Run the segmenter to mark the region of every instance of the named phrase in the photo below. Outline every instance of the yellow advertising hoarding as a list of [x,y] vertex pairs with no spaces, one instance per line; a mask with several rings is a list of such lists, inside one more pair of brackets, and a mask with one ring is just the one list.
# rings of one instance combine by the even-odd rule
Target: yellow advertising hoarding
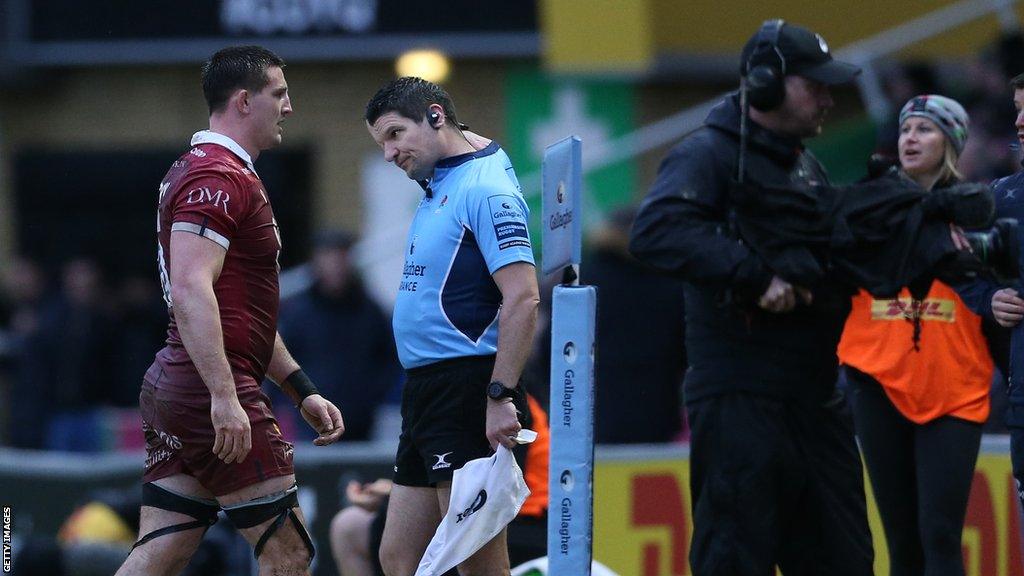
[[[692,525],[690,510],[688,459],[683,456],[675,458],[627,459],[617,460],[600,458],[596,461],[594,484],[594,558],[619,574],[635,576],[689,576],[688,556]],[[967,576],[1024,576],[1021,551],[1020,517],[1017,511],[1015,488],[1008,454],[983,453],[979,458],[971,493],[962,541]],[[868,495],[869,519],[874,541],[876,574],[889,574],[889,561],[877,508],[869,486]]]
[[980,3],[961,0],[848,0],[825,2],[818,0],[778,0],[768,3],[752,0],[725,2],[718,0],[544,0],[538,4],[545,65],[549,71],[576,73],[641,73],[650,69],[658,57],[708,55],[738,58],[741,47],[766,19],[781,18],[807,27],[821,34],[835,50],[857,41],[864,40],[925,17],[934,17],[937,11],[947,9],[931,36],[898,52],[897,57],[937,59],[972,55],[996,40],[1008,21],[1020,21],[1024,15],[1024,3],[1009,2],[979,16],[975,10]]

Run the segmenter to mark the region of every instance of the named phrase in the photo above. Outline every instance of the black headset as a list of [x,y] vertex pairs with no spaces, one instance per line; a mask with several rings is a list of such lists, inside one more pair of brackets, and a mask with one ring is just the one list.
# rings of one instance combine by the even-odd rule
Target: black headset
[[780,106],[785,98],[785,90],[786,60],[778,46],[778,41],[781,30],[785,23],[782,19],[765,20],[757,35],[754,47],[743,67],[743,75],[749,104],[758,110],[767,112]]
[[[436,112],[429,112],[428,115],[429,120],[432,127],[437,130],[441,129],[445,123],[438,124],[438,122],[441,118],[440,114]],[[460,130],[465,131],[469,130],[469,126],[463,123],[459,122],[455,124]]]

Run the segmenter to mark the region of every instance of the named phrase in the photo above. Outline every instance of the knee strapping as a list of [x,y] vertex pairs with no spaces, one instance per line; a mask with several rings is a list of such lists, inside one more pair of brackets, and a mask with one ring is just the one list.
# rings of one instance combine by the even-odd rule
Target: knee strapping
[[259,538],[254,548],[254,555],[258,560],[267,541],[284,523],[286,519],[290,519],[293,525],[305,544],[309,555],[308,563],[312,562],[315,552],[312,540],[302,523],[293,510],[298,507],[297,486],[293,485],[288,490],[243,503],[229,506],[223,508],[227,516],[237,528],[242,529],[254,527],[271,519],[276,519],[267,528]]
[[178,494],[163,488],[153,483],[147,483],[143,485],[142,505],[179,513],[190,516],[196,520],[165,527],[152,531],[141,538],[132,546],[132,550],[155,538],[177,532],[201,527],[204,531],[217,522],[217,516],[220,508],[215,501],[199,499]]

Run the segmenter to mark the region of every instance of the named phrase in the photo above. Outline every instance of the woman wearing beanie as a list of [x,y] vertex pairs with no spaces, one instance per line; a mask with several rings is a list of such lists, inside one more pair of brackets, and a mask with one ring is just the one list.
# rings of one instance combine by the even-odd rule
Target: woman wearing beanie
[[[981,318],[969,310],[951,287],[936,280],[924,300],[913,300],[906,289],[893,300],[874,299],[863,290],[854,300],[838,350],[847,378],[854,421],[884,527],[889,552],[891,576],[915,576],[964,575],[961,535],[984,422],[989,414],[989,390],[994,367],[981,330]],[[944,96],[928,95],[913,98],[901,109],[898,146],[900,167],[884,177],[910,179],[926,190],[936,190],[953,184],[962,179],[955,165],[967,139],[968,116],[960,104]]]

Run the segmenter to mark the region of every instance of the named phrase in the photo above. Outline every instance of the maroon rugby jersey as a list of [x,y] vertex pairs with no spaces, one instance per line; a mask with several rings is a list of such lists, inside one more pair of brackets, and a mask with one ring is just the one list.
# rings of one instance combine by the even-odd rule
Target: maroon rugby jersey
[[224,338],[224,346],[237,387],[258,386],[264,377],[273,352],[279,303],[278,258],[281,246],[277,225],[267,196],[246,152],[229,137],[203,130],[192,137],[193,148],[175,161],[161,183],[158,216],[158,260],[164,297],[169,307],[170,320],[166,347],[157,353],[156,361],[147,373],[147,380],[160,388],[189,392],[207,392],[205,386],[183,345],[175,320],[170,281],[170,237],[173,230],[199,234],[227,250],[222,270],[214,286]]

